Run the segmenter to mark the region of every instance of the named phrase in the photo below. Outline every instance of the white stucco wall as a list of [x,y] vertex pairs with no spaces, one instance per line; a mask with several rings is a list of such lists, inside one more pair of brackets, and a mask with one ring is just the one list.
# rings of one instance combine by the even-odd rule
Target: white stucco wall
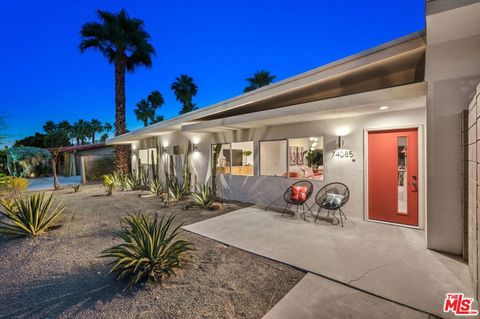
[[[315,186],[315,193],[322,186],[328,183],[337,181],[345,183],[351,189],[351,198],[345,209],[347,216],[363,217],[364,211],[364,129],[390,128],[421,125],[425,125],[425,108],[395,112],[387,112],[355,117],[293,124],[227,132],[223,133],[175,133],[157,137],[159,145],[185,145],[189,139],[199,143],[199,150],[192,155],[192,168],[197,180],[201,182],[210,177],[211,165],[210,144],[249,141],[254,141],[254,154],[255,176],[240,176],[220,175],[219,179],[220,193],[224,198],[253,203],[269,204],[277,198],[281,196],[287,187],[296,180],[282,177],[275,177],[259,176],[259,141],[287,138],[301,138],[313,136],[323,137],[325,179],[321,181],[312,181]],[[338,132],[346,132],[344,139],[345,143],[344,148],[353,151],[354,159],[346,159],[332,158],[331,152],[336,149],[336,141]],[[150,138],[150,145],[154,143]]]

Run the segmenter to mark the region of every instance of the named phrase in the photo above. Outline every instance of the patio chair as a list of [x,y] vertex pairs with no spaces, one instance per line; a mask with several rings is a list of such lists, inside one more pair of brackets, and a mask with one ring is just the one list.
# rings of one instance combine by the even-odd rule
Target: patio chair
[[[283,195],[283,198],[286,204],[284,209],[281,216],[283,216],[288,208],[289,205],[295,205],[298,213],[298,206],[302,206],[303,213],[303,217],[305,220],[305,205],[312,215],[314,215],[310,208],[306,203],[311,196],[313,192],[313,184],[309,181],[302,180],[295,183],[288,187],[288,188]],[[299,187],[306,188],[303,194],[295,199],[294,193],[293,192],[295,187]]]
[[346,221],[347,217],[343,212],[341,208],[348,202],[350,196],[350,192],[348,187],[344,183],[335,182],[326,185],[318,191],[315,197],[315,202],[319,207],[315,221],[316,222],[320,214],[322,209],[328,210],[327,219],[332,211],[333,218],[335,218],[335,212],[338,211],[340,219],[341,226],[343,227],[343,217]]

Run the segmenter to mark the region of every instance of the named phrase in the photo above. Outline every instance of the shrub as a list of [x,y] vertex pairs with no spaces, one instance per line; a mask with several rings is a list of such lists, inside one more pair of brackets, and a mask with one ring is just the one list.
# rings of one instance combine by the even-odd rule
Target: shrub
[[0,233],[15,236],[35,236],[39,235],[55,226],[55,222],[64,214],[64,207],[59,204],[55,209],[51,208],[53,195],[51,195],[45,199],[43,193],[32,195],[24,199],[22,198],[14,199],[12,204],[5,201],[0,202],[0,205],[4,208],[0,212],[6,219],[6,221],[0,219]]
[[182,268],[182,258],[187,251],[192,250],[192,244],[184,240],[175,239],[178,234],[180,225],[170,231],[174,217],[173,215],[165,219],[165,215],[159,220],[147,214],[130,214],[121,220],[122,225],[122,229],[119,235],[123,242],[118,245],[105,250],[101,254],[101,258],[115,258],[109,263],[112,265],[110,272],[115,273],[117,280],[128,279],[128,285],[130,288],[140,281],[148,279],[154,281],[160,281],[175,274],[176,269]]
[[181,184],[177,178],[172,178],[169,183],[169,195],[172,200],[177,201],[181,200],[184,194],[184,186]]
[[103,185],[105,188],[107,192],[107,195],[112,195],[112,194],[114,190],[115,186],[112,174],[108,174],[103,176]]
[[27,179],[19,177],[7,176],[1,176],[0,179],[0,195],[6,195],[9,197],[15,197],[19,195],[24,191],[27,190],[28,186],[29,183]]
[[214,194],[211,187],[207,184],[206,183],[204,184],[198,184],[196,187],[196,192],[193,193],[192,196],[195,205],[200,207],[204,209],[210,208],[214,202],[215,198]]
[[81,184],[76,184],[71,186],[73,190],[75,193],[80,191],[81,189]]

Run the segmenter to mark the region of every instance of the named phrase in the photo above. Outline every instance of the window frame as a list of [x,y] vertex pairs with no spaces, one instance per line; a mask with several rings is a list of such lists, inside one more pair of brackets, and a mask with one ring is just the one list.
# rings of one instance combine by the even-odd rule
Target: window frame
[[215,169],[216,175],[226,175],[236,176],[238,175],[233,175],[231,174],[231,170],[232,164],[231,166],[231,161],[230,159],[229,166],[229,173],[218,173],[217,170],[217,163],[214,163],[213,160],[213,147],[216,145],[230,145],[230,158],[231,156],[231,143],[212,143],[210,147],[210,153],[212,166],[215,165]]
[[[288,177],[288,168],[289,170],[288,163],[288,140],[287,138],[284,138],[280,139],[275,139],[259,140],[258,143],[259,143],[258,150],[259,155],[258,158],[258,168],[259,166],[258,172],[258,176],[271,177],[289,178]],[[285,141],[286,143],[285,156],[285,161],[286,165],[285,170],[287,174],[285,175],[287,176],[264,175],[262,174],[261,157],[262,156],[261,145],[262,142],[278,142],[281,141]]]

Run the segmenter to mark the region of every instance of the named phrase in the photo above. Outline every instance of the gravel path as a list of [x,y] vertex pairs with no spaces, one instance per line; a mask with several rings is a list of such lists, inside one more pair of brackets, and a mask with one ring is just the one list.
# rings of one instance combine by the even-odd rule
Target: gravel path
[[9,239],[0,236],[0,318],[221,318],[260,318],[288,292],[305,275],[298,270],[182,230],[182,237],[194,242],[196,251],[189,253],[189,261],[180,275],[163,284],[146,284],[130,290],[125,290],[125,284],[117,281],[108,271],[106,260],[97,258],[99,252],[118,242],[114,235],[120,229],[119,218],[130,212],[144,212],[175,213],[178,221],[188,224],[216,216],[240,208],[238,204],[227,204],[220,211],[183,210],[184,202],[167,209],[154,197],[138,198],[139,192],[117,192],[112,196],[104,196],[104,192],[100,185],[83,186],[81,192],[73,193],[70,189],[55,192],[55,200],[61,200],[68,208],[63,226],[41,237],[32,239]]

